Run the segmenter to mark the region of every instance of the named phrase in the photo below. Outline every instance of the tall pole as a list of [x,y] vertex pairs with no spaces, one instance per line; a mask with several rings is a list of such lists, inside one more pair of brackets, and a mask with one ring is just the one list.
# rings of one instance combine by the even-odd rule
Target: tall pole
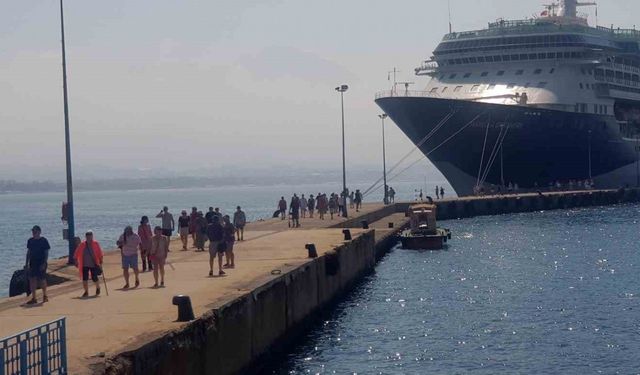
[[592,167],[591,148],[591,138],[592,132],[590,129],[588,132],[589,143],[588,141],[588,168],[589,168],[588,172],[589,176],[589,180],[593,179],[592,178]]
[[[348,89],[348,85],[342,85],[338,87],[337,86],[336,91],[340,92],[341,98],[341,106],[342,128],[342,156],[343,178],[343,188],[342,195],[345,202],[348,195],[347,191],[346,178],[346,167],[345,144],[345,132],[344,109],[344,94]],[[343,217],[348,218],[347,205],[345,204],[343,206]]]
[[640,188],[640,138],[640,134],[639,135],[636,131],[636,188]]
[[389,116],[386,114],[382,114],[378,116],[380,117],[382,124],[382,143],[383,165],[383,169],[384,191],[384,201],[383,199],[384,204],[388,204],[389,200],[386,170],[386,157],[385,134],[384,120]]
[[500,153],[501,165],[500,169],[501,175],[501,189],[504,189],[505,185],[504,174],[504,167],[503,150],[503,146],[501,143],[500,148]]
[[65,41],[63,0],[60,0],[62,54],[63,80],[64,115],[65,125],[65,141],[66,163],[67,197],[67,209],[68,231],[68,244],[69,254],[68,263],[73,264],[73,257],[75,249],[75,229],[74,214],[73,193],[72,178],[71,155],[69,120],[68,99],[67,77],[66,58],[66,48]]

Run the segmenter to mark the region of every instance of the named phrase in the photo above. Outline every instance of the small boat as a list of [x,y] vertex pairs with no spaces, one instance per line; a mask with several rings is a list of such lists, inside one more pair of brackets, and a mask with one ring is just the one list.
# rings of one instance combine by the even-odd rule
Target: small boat
[[451,238],[451,234],[450,229],[438,228],[436,222],[437,206],[434,204],[416,204],[409,207],[407,214],[410,218],[410,228],[404,231],[399,235],[399,239],[402,243],[404,249],[417,250],[439,250],[443,248],[445,243]]

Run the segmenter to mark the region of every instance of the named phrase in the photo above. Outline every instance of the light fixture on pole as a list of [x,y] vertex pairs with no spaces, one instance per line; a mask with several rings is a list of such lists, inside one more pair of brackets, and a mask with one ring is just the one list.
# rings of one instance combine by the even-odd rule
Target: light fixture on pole
[[65,122],[65,146],[66,166],[67,200],[63,214],[63,219],[66,219],[68,226],[67,232],[68,248],[68,264],[72,264],[75,250],[75,231],[74,208],[73,194],[72,175],[69,119],[68,100],[66,54],[65,38],[64,23],[63,0],[60,0],[61,31],[63,79],[64,120]]
[[384,122],[388,115],[384,113],[377,116],[381,119],[382,125],[382,143],[383,165],[383,170],[384,192],[384,198],[383,200],[384,204],[388,204],[389,200],[387,180],[386,171],[386,158],[385,135],[385,131]]
[[[343,188],[342,195],[345,203],[346,202],[348,195],[347,191],[346,178],[345,143],[345,135],[344,112],[344,93],[349,89],[348,85],[342,85],[335,88],[335,90],[339,92],[341,96],[341,105],[342,127],[342,153],[343,175]],[[347,205],[345,204],[343,206],[343,217],[348,217],[347,209]]]

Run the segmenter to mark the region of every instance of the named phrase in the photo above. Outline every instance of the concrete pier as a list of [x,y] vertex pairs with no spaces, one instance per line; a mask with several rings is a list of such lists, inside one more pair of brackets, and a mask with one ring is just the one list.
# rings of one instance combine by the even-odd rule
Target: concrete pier
[[[245,241],[235,243],[236,269],[228,270],[225,277],[208,277],[208,253],[183,252],[179,241],[173,241],[168,261],[165,288],[152,289],[153,281],[151,273],[141,274],[141,287],[123,292],[119,250],[108,252],[105,257],[105,269],[110,295],[106,296],[104,285],[99,298],[79,299],[82,291],[76,268],[64,266],[65,261],[51,262],[50,267],[56,275],[71,280],[49,288],[50,302],[32,307],[23,307],[25,296],[0,299],[0,338],[63,316],[67,317],[67,339],[70,374],[106,373],[115,374],[231,374],[251,366],[271,349],[285,343],[303,329],[305,320],[349,288],[363,274],[373,269],[376,257],[376,243],[383,243],[392,232],[387,222],[394,219],[396,228],[400,228],[406,220],[402,214],[382,222],[372,222],[369,231],[351,227],[352,241],[343,241],[343,219],[337,217],[333,220],[303,219],[301,229],[289,229],[287,221],[275,219],[249,224],[245,231]],[[197,320],[187,323],[176,323],[177,309],[172,304],[172,297],[179,294],[190,295]],[[361,216],[372,220],[380,209],[389,209],[379,204],[368,204],[352,221],[359,224]],[[320,258],[308,259],[306,243],[315,243]],[[105,247],[109,246],[108,240],[96,238]]]
[[[208,277],[208,253],[182,252],[179,241],[172,241],[165,288],[152,289],[153,279],[150,273],[141,274],[141,287],[125,291],[118,289],[123,285],[119,251],[107,252],[105,259],[105,272],[109,285],[110,295],[97,298],[80,299],[82,288],[75,268],[66,266],[64,260],[50,263],[54,275],[70,280],[49,289],[50,303],[24,308],[25,296],[0,300],[0,338],[63,316],[67,317],[67,341],[70,374],[233,374],[256,366],[270,351],[281,348],[304,331],[310,318],[352,287],[360,277],[373,269],[376,261],[395,243],[394,234],[408,222],[405,213],[410,202],[391,205],[369,204],[347,220],[337,217],[333,220],[302,219],[302,228],[290,229],[287,221],[272,219],[250,224],[245,230],[245,242],[237,242],[235,248],[237,268],[229,271],[225,277]],[[464,198],[437,201],[439,220],[477,216],[635,202],[640,201],[640,190],[585,191]],[[176,323],[177,311],[171,302],[173,295],[190,295],[196,319],[187,323]],[[309,260],[306,243],[315,243],[319,257]],[[343,241],[343,228],[350,228],[353,240]],[[106,248],[110,241],[97,238]],[[361,229],[364,220],[370,229]]]
[[[577,208],[580,207],[603,206],[617,204],[640,202],[640,189],[632,189],[606,190],[585,190],[518,194],[455,198],[434,201],[438,208],[437,215],[438,220],[446,220],[468,218],[477,216],[496,215],[527,212]],[[405,212],[412,202],[403,202],[395,205],[397,211]]]

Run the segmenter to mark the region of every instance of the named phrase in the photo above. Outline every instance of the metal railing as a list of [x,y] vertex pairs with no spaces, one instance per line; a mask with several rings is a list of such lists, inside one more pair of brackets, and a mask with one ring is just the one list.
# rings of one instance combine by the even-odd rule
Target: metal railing
[[595,81],[604,82],[616,83],[618,84],[633,87],[640,87],[640,81],[636,81],[625,79],[616,78],[609,76],[594,76]]
[[376,93],[375,98],[376,99],[391,97],[429,97],[440,98],[439,94],[435,92],[423,91],[397,89],[395,90],[387,90]]
[[0,375],[8,375],[67,374],[66,329],[66,318],[62,318],[25,331],[13,336],[0,339]]
[[490,23],[487,29],[467,31],[463,32],[455,32],[445,35],[444,40],[450,40],[465,39],[481,37],[500,36],[518,34],[545,33],[557,32],[568,33],[579,33],[617,39],[625,39],[640,40],[640,30],[632,29],[628,29],[599,27],[593,27],[577,24],[560,24],[544,19],[539,19],[517,20],[502,20]]

